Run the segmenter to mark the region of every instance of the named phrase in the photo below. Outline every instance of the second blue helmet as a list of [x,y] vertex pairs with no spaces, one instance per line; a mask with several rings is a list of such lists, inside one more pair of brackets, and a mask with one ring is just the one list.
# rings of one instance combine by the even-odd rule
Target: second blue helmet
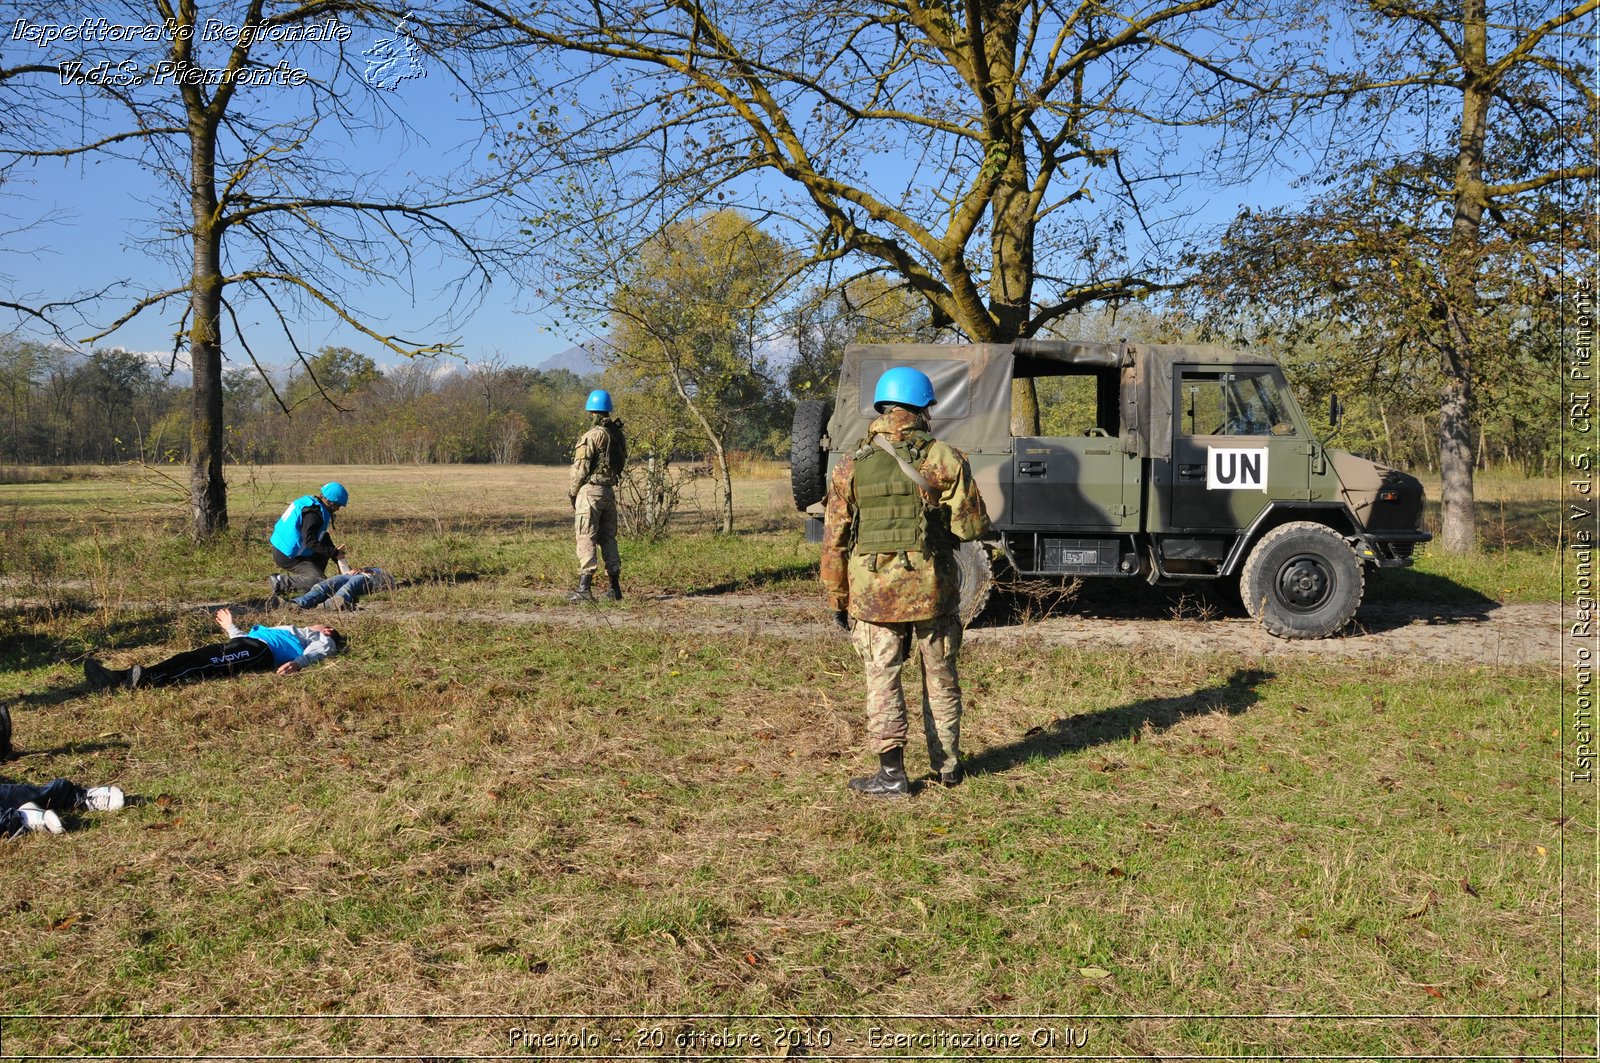
[[588,412],[612,413],[613,408],[612,399],[608,391],[603,389],[594,389],[589,395],[584,409]]
[[936,405],[936,398],[931,381],[925,373],[911,366],[898,366],[889,369],[881,375],[877,383],[874,398],[874,409],[881,413],[885,404],[890,403],[921,409]]
[[340,482],[329,482],[322,487],[319,493],[325,501],[337,507],[348,506],[349,496],[347,489]]

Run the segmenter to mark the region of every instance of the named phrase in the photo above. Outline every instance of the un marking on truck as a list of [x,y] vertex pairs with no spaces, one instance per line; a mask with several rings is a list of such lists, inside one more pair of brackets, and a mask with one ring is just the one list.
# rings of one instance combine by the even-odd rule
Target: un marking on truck
[[1264,448],[1251,449],[1208,447],[1207,477],[1206,490],[1267,490],[1268,451]]

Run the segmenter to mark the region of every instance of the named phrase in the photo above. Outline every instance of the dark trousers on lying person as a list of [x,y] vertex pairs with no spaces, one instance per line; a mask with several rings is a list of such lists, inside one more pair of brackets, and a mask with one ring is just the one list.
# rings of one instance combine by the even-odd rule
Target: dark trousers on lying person
[[20,783],[0,783],[0,811],[14,810],[24,804],[33,803],[41,808],[60,813],[70,812],[82,805],[86,792],[85,788],[65,778],[59,778],[43,786]]
[[155,686],[226,677],[245,672],[272,671],[276,667],[271,649],[264,641],[241,635],[224,643],[205,646],[181,653],[155,664],[143,667],[139,680],[139,686]]

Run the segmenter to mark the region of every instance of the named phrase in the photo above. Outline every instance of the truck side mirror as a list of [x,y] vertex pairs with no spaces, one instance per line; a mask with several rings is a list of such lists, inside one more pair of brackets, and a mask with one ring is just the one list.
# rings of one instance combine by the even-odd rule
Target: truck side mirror
[[1344,408],[1337,394],[1331,394],[1329,400],[1328,417],[1330,428],[1336,428],[1340,423],[1344,412]]

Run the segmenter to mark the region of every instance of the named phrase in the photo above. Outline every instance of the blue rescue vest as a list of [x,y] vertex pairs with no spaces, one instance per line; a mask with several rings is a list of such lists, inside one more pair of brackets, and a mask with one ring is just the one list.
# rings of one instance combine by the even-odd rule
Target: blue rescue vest
[[327,535],[332,529],[333,513],[314,496],[306,495],[292,502],[279,518],[270,537],[271,545],[290,559],[313,556],[315,543],[301,543],[300,538],[301,513],[308,505],[314,505],[321,511],[323,522],[323,534]]
[[256,625],[247,632],[247,637],[259,640],[270,648],[275,665],[281,665],[295,660],[303,654],[304,646],[294,634],[282,628]]

